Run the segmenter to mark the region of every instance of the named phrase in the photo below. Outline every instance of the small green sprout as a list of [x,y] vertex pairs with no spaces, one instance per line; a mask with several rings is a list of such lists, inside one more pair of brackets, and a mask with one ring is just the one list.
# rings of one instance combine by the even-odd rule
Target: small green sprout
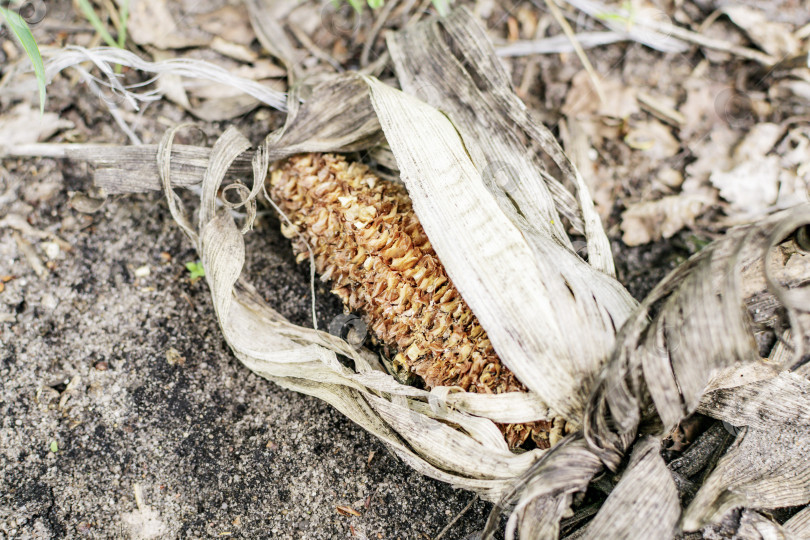
[[41,55],[34,37],[27,23],[16,10],[0,6],[0,18],[4,19],[6,24],[21,44],[32,64],[37,81],[39,91],[40,109],[40,113],[43,114],[46,97],[46,83],[44,67]]
[[51,452],[56,453],[58,452],[58,444],[56,440],[52,440],[50,443],[49,448]]
[[123,48],[126,37],[126,31],[129,7],[129,1],[125,0],[120,8],[119,21],[119,33],[117,41],[113,38],[96,13],[89,0],[78,0],[78,4],[81,11],[96,31],[102,38],[108,46],[112,47]]
[[599,13],[595,15],[595,18],[603,20],[626,24],[628,31],[633,25],[637,16],[637,10],[633,2],[625,0],[621,5],[621,9],[627,13],[627,15],[615,13]]
[[185,265],[186,269],[191,273],[190,278],[193,282],[205,276],[204,266],[198,261],[195,262],[187,262]]
[[688,236],[687,241],[690,248],[690,253],[695,253],[701,250],[711,243],[711,239],[702,238],[694,234]]

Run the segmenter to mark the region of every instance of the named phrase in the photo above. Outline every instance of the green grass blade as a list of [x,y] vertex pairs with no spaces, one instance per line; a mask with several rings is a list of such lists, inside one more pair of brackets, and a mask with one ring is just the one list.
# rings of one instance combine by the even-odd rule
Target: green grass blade
[[44,67],[41,55],[33,35],[25,20],[15,11],[0,6],[0,14],[5,19],[8,26],[17,38],[27,54],[33,66],[39,89],[40,109],[41,114],[43,114],[46,97],[46,84]]
[[450,0],[433,0],[432,2],[437,11],[440,16],[444,16],[448,14],[450,10],[449,6]]
[[101,21],[88,0],[78,0],[79,7],[84,15],[106,43],[111,47],[119,47],[118,43],[114,40]]
[[124,48],[126,40],[127,32],[127,26],[129,10],[129,0],[123,0],[120,9],[120,29],[118,37],[118,44],[119,48]]

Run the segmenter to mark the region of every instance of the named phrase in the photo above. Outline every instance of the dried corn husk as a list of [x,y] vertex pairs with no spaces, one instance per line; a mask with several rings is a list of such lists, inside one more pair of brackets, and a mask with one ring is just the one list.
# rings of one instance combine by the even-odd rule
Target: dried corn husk
[[[810,436],[804,423],[807,374],[793,366],[807,345],[810,266],[802,256],[784,258],[793,231],[810,223],[810,207],[802,206],[730,233],[674,271],[638,307],[612,275],[611,253],[581,178],[545,129],[533,123],[514,96],[472,16],[463,9],[391,39],[391,53],[407,95],[376,80],[348,74],[297,87],[288,102],[288,122],[256,149],[234,130],[228,130],[210,151],[172,146],[173,129],[160,146],[132,149],[129,164],[110,159],[118,149],[82,148],[67,154],[100,163],[95,180],[103,195],[163,188],[173,215],[199,250],[222,332],[238,358],[250,369],[282,386],[322,398],[381,439],[417,471],[478,493],[512,512],[508,530],[525,538],[556,538],[576,492],[583,492],[600,470],[619,470],[624,456],[632,456],[621,480],[594,519],[576,537],[619,538],[637,535],[666,538],[679,528],[698,528],[722,518],[733,507],[746,507],[744,528],[778,530],[778,525],[753,510],[808,502],[807,460],[798,455]],[[230,173],[252,169],[252,184],[238,188],[249,219],[271,162],[302,152],[377,151],[384,140],[390,148],[421,223],[453,282],[486,330],[498,355],[530,392],[480,395],[440,387],[429,392],[401,384],[383,370],[377,357],[325,332],[292,325],[265,303],[242,274],[245,256],[242,234],[250,228],[250,219],[239,228],[228,210],[218,206],[216,194]],[[658,450],[659,438],[696,410],[746,428],[685,513]],[[511,453],[494,423],[548,420],[557,414],[583,429],[549,450]],[[778,334],[789,326],[790,354],[762,362],[756,341],[763,331],[755,322]],[[171,189],[199,180],[202,189],[199,219],[193,224]],[[590,256],[587,262],[574,253],[562,219],[586,235]],[[807,530],[804,512],[783,529]],[[790,449],[773,436],[785,426],[796,428],[777,437],[793,437]],[[536,158],[520,141],[523,136],[549,159]],[[717,494],[732,486],[745,490],[731,500]],[[354,370],[338,362],[336,353],[352,358]],[[491,167],[508,173],[500,184]],[[759,417],[779,424],[767,431]],[[751,400],[747,408],[736,405],[739,396]],[[768,461],[749,459],[768,451]],[[466,112],[484,120],[482,129]]]
[[[216,210],[214,197],[232,163],[244,170],[248,142],[231,129],[212,148],[202,183],[201,209],[199,223],[192,223],[171,191],[174,171],[181,172],[181,184],[189,174],[189,163],[179,163],[177,156],[196,154],[185,146],[176,153],[171,142],[173,130],[157,150],[160,171],[173,215],[199,249],[223,334],[235,353],[249,368],[285,387],[321,397],[390,444],[399,455],[419,471],[461,487],[475,490],[496,501],[543,451],[536,450],[518,455],[511,453],[493,421],[528,422],[553,418],[547,402],[535,393],[508,393],[495,396],[470,396],[443,387],[432,393],[399,384],[382,370],[377,360],[329,334],[290,325],[251,291],[250,285],[239,278],[244,260],[244,243],[231,215]],[[368,88],[375,88],[379,108],[391,115],[414,99],[376,82],[345,75],[307,89],[311,97],[298,107],[297,96],[291,97],[291,113],[283,132],[271,135],[253,156],[254,183],[250,191],[255,192],[264,180],[267,163],[303,151],[349,151],[371,146],[382,138]],[[78,149],[71,154],[97,162],[96,185],[105,194],[153,189],[160,186],[149,173],[149,153],[155,154],[155,147],[143,147],[138,150],[147,159],[120,166],[110,159],[116,150],[97,148]],[[480,178],[479,173],[463,152],[455,150],[441,162],[447,171]],[[437,126],[424,126],[459,150],[463,145],[448,120],[435,112],[427,113],[438,120]],[[493,220],[498,220],[520,246],[523,238],[506,217],[498,217],[500,210],[481,183],[480,199],[488,200]],[[505,284],[507,300],[498,300],[505,307],[525,293],[537,296],[532,286]],[[464,233],[480,237],[475,249],[481,249],[491,224],[483,219]],[[352,372],[336,359],[335,352],[353,358],[358,371]],[[394,153],[405,178],[409,164],[396,147]],[[453,184],[441,186],[434,198],[447,200]],[[449,252],[441,260],[461,257],[466,266],[470,254]],[[577,380],[556,366],[570,388]],[[546,317],[553,323],[552,301],[546,300]],[[574,410],[585,402],[581,396],[566,408]],[[530,249],[521,248],[527,263],[533,265]],[[489,266],[500,264],[495,252],[486,261]],[[479,264],[479,274],[487,279],[488,270]],[[565,348],[555,336],[557,352]],[[443,422],[462,426],[463,432]],[[524,321],[523,332],[533,331]],[[578,257],[583,268],[592,268]],[[561,358],[552,359],[560,366]]]

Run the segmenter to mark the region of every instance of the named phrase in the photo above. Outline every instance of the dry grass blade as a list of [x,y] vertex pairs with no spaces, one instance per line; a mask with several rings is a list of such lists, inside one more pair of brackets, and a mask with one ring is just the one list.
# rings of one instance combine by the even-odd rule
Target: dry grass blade
[[615,31],[626,30],[632,38],[653,48],[667,52],[684,52],[684,43],[690,43],[709,48],[730,53],[740,57],[755,61],[765,66],[773,66],[779,59],[756,50],[732,44],[726,41],[708,37],[673,24],[665,17],[654,18],[636,14],[632,15],[625,10],[615,10],[600,2],[589,0],[563,0],[568,4],[598,19]]
[[573,30],[568,23],[553,0],[544,0],[546,5],[561,28],[571,43],[577,56],[582,63],[587,73],[593,87],[601,103],[605,103],[605,96],[598,75],[595,71],[584,50],[578,41],[576,36]]
[[95,83],[109,88],[136,109],[138,101],[152,101],[159,98],[154,91],[138,93],[133,90],[144,83],[128,88],[120,82],[120,76],[114,72],[112,65],[127,66],[159,77],[163,74],[205,80],[232,86],[266,104],[279,110],[285,110],[285,94],[269,88],[259,82],[234,75],[221,67],[204,61],[192,59],[172,59],[155,62],[146,61],[134,53],[122,49],[105,47],[90,49],[74,46],[69,46],[60,50],[47,52],[46,76],[50,79],[61,71],[70,67],[81,69],[83,63],[91,61],[100,69],[106,80],[91,77]]
[[[520,41],[496,47],[497,54],[502,57],[521,56],[536,54],[549,54],[575,52],[575,48],[569,37],[564,34],[552,37],[530,41]],[[585,49],[594,48],[627,40],[627,35],[622,33],[610,31],[602,32],[584,32],[575,34],[576,41]]]

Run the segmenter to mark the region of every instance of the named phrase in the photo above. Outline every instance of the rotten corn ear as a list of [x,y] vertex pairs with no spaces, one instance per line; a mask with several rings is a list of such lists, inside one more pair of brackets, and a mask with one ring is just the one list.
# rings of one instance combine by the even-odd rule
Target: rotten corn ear
[[[331,281],[333,291],[349,310],[361,313],[376,339],[394,350],[393,369],[418,376],[427,387],[456,386],[470,392],[486,393],[525,392],[525,388],[501,362],[478,321],[448,277],[415,214],[405,188],[396,183],[380,179],[360,163],[348,163],[343,157],[326,154],[307,154],[293,157],[275,166],[270,176],[270,196],[294,225],[282,224],[282,233],[292,240],[299,262],[308,258],[307,244],[312,248],[316,270],[324,281]],[[551,428],[550,422],[541,421],[530,424],[509,424],[500,426],[510,447],[517,448],[531,439],[539,448],[548,448]],[[562,426],[555,425],[552,443]]]

